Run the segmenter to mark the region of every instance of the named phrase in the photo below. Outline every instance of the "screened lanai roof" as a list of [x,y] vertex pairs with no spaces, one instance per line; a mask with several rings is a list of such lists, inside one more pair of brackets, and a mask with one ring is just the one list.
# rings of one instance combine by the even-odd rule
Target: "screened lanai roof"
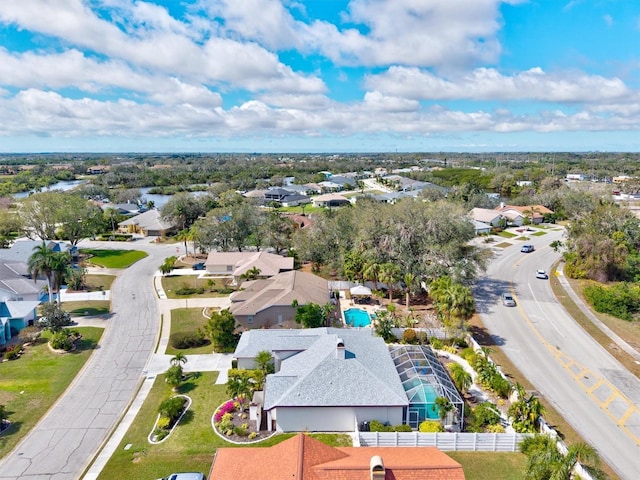
[[417,405],[434,404],[436,397],[446,397],[461,413],[463,409],[463,400],[444,367],[430,347],[415,345],[391,345],[390,353],[408,399],[411,405]]

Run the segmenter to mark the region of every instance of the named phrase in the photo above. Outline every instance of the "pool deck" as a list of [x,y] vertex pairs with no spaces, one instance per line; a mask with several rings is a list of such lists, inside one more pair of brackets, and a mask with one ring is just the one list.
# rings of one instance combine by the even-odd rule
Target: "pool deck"
[[[378,305],[366,305],[358,304],[354,302],[350,299],[344,299],[340,298],[340,312],[343,324],[347,327],[351,328],[346,322],[344,315],[344,311],[348,309],[355,308],[366,311],[370,316],[376,314],[374,313],[382,308]],[[370,325],[366,327],[358,327],[361,328],[369,328],[372,326]]]

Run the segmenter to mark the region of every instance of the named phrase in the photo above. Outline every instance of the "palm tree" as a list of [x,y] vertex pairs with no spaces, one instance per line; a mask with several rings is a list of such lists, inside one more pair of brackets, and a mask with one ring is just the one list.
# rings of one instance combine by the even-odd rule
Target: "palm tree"
[[463,366],[457,363],[452,363],[450,369],[451,373],[451,377],[458,390],[463,393],[466,392],[472,383],[472,378],[471,374],[466,371]]
[[410,306],[410,297],[413,290],[416,284],[417,278],[413,273],[409,272],[404,274],[405,296],[405,305],[408,310]]
[[170,360],[170,364],[173,366],[178,365],[182,365],[186,364],[188,360],[185,354],[181,352],[177,352]]
[[271,352],[267,350],[259,351],[254,360],[254,361],[259,370],[260,370],[266,374],[274,373],[274,367],[273,358]]
[[176,237],[177,241],[182,241],[184,242],[185,252],[185,256],[188,256],[188,241],[192,240],[193,238],[193,231],[190,229],[184,229],[180,231],[179,231]]
[[431,409],[436,410],[437,409],[440,420],[444,422],[448,414],[454,407],[450,400],[446,397],[440,396],[435,399],[435,402]]
[[512,424],[516,432],[536,432],[539,417],[543,415],[545,410],[544,407],[538,398],[532,394],[528,396],[525,390],[521,385],[517,384],[516,389],[518,396],[518,400],[509,407],[508,414],[513,420]]
[[378,282],[381,264],[374,260],[370,260],[365,262],[362,273],[365,280],[369,280],[373,281],[374,285],[374,290],[378,290]]
[[380,266],[379,280],[387,285],[388,290],[389,294],[389,300],[391,301],[393,297],[393,289],[394,285],[398,282],[400,275],[400,270],[398,266],[392,263],[385,263]]
[[592,479],[603,479],[607,478],[606,474],[599,468],[600,460],[596,450],[585,443],[579,443],[569,446],[565,456],[558,449],[557,440],[547,435],[538,434],[524,439],[519,448],[527,457],[527,470],[525,474],[525,480],[571,480],[575,466],[579,463]]
[[61,288],[65,281],[65,280],[73,271],[70,264],[71,258],[69,253],[65,252],[54,252],[51,256],[51,263],[53,286],[57,294],[57,300],[59,307],[61,304]]
[[53,285],[54,257],[55,253],[50,250],[43,241],[41,245],[34,248],[33,254],[29,257],[28,264],[28,270],[35,282],[39,276],[44,276],[47,283],[47,286],[49,298],[49,303],[53,303],[53,299],[52,295],[53,289]]

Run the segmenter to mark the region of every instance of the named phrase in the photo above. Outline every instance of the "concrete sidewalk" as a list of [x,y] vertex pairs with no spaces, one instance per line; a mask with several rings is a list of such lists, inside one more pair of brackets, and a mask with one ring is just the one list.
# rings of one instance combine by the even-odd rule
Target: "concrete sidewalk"
[[[179,308],[205,308],[210,307],[227,308],[230,304],[229,297],[204,298],[179,300],[167,299],[159,277],[155,276],[153,280],[154,289],[157,295],[157,304],[162,323],[157,349],[151,356],[143,371],[144,378],[137,394],[117,427],[102,449],[95,458],[83,480],[96,480],[106,464],[118,447],[136,417],[151,389],[157,375],[164,373],[169,368],[172,355],[165,354],[169,339],[171,323],[171,310]],[[231,366],[232,354],[221,354],[214,353],[199,355],[186,355],[187,361],[182,367],[185,372],[219,371],[216,384],[226,384],[228,377],[227,373]],[[200,274],[202,271],[193,271],[193,274]]]

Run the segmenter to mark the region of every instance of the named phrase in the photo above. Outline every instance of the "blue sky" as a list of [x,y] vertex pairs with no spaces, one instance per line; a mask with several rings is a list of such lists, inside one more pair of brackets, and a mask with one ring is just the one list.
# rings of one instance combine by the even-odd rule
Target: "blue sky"
[[222,152],[587,151],[640,151],[640,0],[55,0],[1,0],[0,5],[0,152]]

